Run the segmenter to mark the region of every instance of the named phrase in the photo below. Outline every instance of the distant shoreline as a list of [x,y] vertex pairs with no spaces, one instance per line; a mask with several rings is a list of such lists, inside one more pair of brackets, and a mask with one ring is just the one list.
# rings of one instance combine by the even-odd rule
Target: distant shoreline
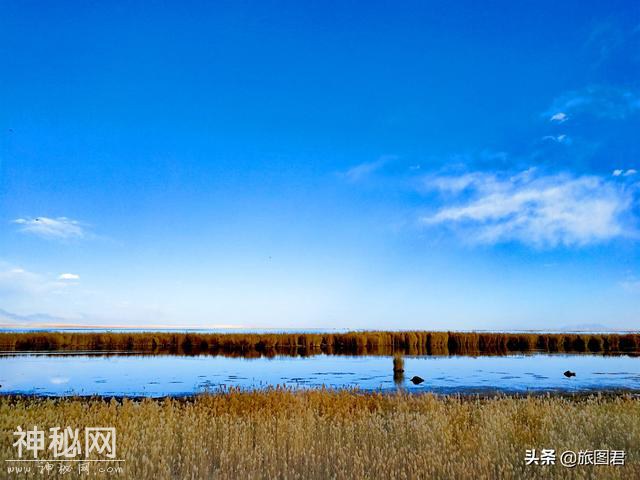
[[[402,329],[377,330],[344,328],[275,328],[231,326],[215,326],[207,327],[189,326],[185,327],[154,325],[126,326],[112,325],[41,324],[37,325],[0,324],[0,333],[62,332],[121,333],[205,333],[232,334],[236,333],[257,334],[275,334],[280,333],[289,334],[324,333],[352,333],[376,331],[391,332],[399,332],[432,331],[430,330]],[[603,326],[602,328],[573,328],[567,327],[555,329],[447,329],[448,332],[458,333],[535,334],[560,334],[567,333],[590,334],[640,334],[640,329],[624,329],[608,328]]]

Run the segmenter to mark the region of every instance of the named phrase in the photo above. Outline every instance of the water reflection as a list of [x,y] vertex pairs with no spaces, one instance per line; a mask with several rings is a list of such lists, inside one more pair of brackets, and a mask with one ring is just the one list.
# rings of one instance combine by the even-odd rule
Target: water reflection
[[404,383],[404,358],[400,354],[396,354],[393,358],[393,379],[396,386],[401,389]]
[[[318,355],[310,357],[283,357],[247,359],[217,356],[135,355],[23,355],[0,355],[0,392],[48,395],[115,395],[150,396],[183,395],[232,387],[257,388],[279,385],[301,388],[333,387],[392,391],[400,388],[410,392],[463,393],[486,392],[604,391],[622,389],[640,391],[640,360],[626,355],[614,356],[582,355],[527,355],[479,357],[456,356],[446,357],[418,356],[346,356]],[[576,377],[565,377],[566,370],[575,371]],[[424,382],[412,381],[416,376]]]

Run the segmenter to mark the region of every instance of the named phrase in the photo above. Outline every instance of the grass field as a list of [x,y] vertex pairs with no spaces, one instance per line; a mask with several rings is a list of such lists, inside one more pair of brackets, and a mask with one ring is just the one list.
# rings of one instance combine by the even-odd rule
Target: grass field
[[[517,398],[441,398],[430,395],[389,395],[348,391],[292,391],[275,389],[261,392],[227,392],[180,400],[133,400],[0,398],[0,458],[16,458],[12,434],[18,425],[28,428],[112,426],[117,428],[117,456],[122,459],[123,473],[97,476],[101,478],[164,479],[345,478],[513,479],[534,478],[640,478],[640,400],[632,397],[568,397],[552,396]],[[524,465],[525,451],[529,448],[554,448],[557,452],[601,449],[626,450],[626,466],[590,466],[562,467],[558,459],[556,466]],[[26,478],[22,475],[8,474],[3,461],[2,478]],[[87,478],[72,472],[59,478]],[[47,478],[58,478],[54,470]]]
[[54,332],[0,333],[0,349],[6,351],[103,351],[189,354],[194,353],[206,353],[237,356],[253,356],[282,354],[309,355],[320,353],[339,354],[378,354],[387,355],[395,353],[441,355],[451,355],[505,354],[512,352],[522,352],[615,353],[619,352],[640,353],[640,333],[623,334],[569,333],[557,334],[402,331],[403,332],[365,331],[342,333],[277,333],[269,334],[233,333],[225,334],[148,332],[130,333],[102,333],[94,332],[78,333]]

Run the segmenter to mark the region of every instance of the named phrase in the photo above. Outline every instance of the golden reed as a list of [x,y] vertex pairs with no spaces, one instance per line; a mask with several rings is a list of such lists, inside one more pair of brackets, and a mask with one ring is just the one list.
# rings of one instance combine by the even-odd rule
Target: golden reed
[[[148,480],[195,479],[457,479],[461,480],[578,479],[640,479],[640,400],[631,396],[598,396],[576,397],[542,396],[521,398],[499,397],[486,399],[424,395],[362,393],[347,391],[269,389],[257,392],[232,391],[186,399],[137,400],[81,399],[77,398],[53,399],[18,397],[0,397],[0,466],[0,478],[39,478],[37,473],[30,476],[6,475],[7,465],[1,460],[17,457],[11,433],[19,425],[25,428],[111,426],[117,429],[117,456],[124,471],[120,475],[98,474],[96,464],[91,467],[97,478]],[[625,450],[627,456],[624,466],[602,466],[584,465],[568,468],[560,465],[560,452],[595,449]],[[559,459],[554,466],[525,465],[525,450],[555,448]],[[75,469],[62,476],[55,470],[45,478],[78,479],[89,478]],[[53,458],[48,449],[41,457]]]
[[101,333],[89,332],[77,333],[55,332],[0,333],[0,349],[4,351],[89,351],[192,354],[204,353],[237,356],[267,356],[279,354],[310,355],[321,353],[386,355],[398,353],[412,355],[498,355],[521,352],[618,353],[640,353],[640,334],[559,333],[555,334],[539,333],[499,333],[404,331],[363,331],[343,333],[275,333],[263,334],[241,333],[177,333],[155,332],[123,333]]

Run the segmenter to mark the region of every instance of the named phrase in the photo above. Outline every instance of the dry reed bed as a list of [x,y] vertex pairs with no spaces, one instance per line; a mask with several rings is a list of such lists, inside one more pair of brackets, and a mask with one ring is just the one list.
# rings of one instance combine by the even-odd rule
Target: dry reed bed
[[446,332],[409,331],[401,332],[369,331],[365,332],[331,333],[215,334],[149,332],[131,333],[74,333],[56,332],[0,333],[0,349],[6,351],[106,351],[160,353],[204,353],[249,356],[284,354],[311,354],[320,353],[343,354],[390,354],[395,353],[445,355],[505,354],[512,352],[562,352],[581,353],[586,352],[609,353],[617,352],[640,353],[640,334],[553,334]]
[[[56,426],[116,426],[118,457],[125,460],[125,474],[109,478],[154,479],[188,478],[193,479],[283,478],[325,479],[370,478],[489,479],[556,478],[640,478],[640,400],[632,397],[593,397],[577,398],[545,397],[474,399],[437,397],[430,395],[405,395],[363,394],[351,391],[292,391],[277,389],[263,392],[233,392],[201,396],[191,400],[133,400],[0,398],[0,458],[15,458],[10,432],[18,425],[45,428]],[[605,449],[626,450],[628,456],[625,467],[585,466],[569,469],[560,465],[545,467],[523,465],[526,448],[554,448],[558,450]],[[73,472],[63,478],[77,478]]]

